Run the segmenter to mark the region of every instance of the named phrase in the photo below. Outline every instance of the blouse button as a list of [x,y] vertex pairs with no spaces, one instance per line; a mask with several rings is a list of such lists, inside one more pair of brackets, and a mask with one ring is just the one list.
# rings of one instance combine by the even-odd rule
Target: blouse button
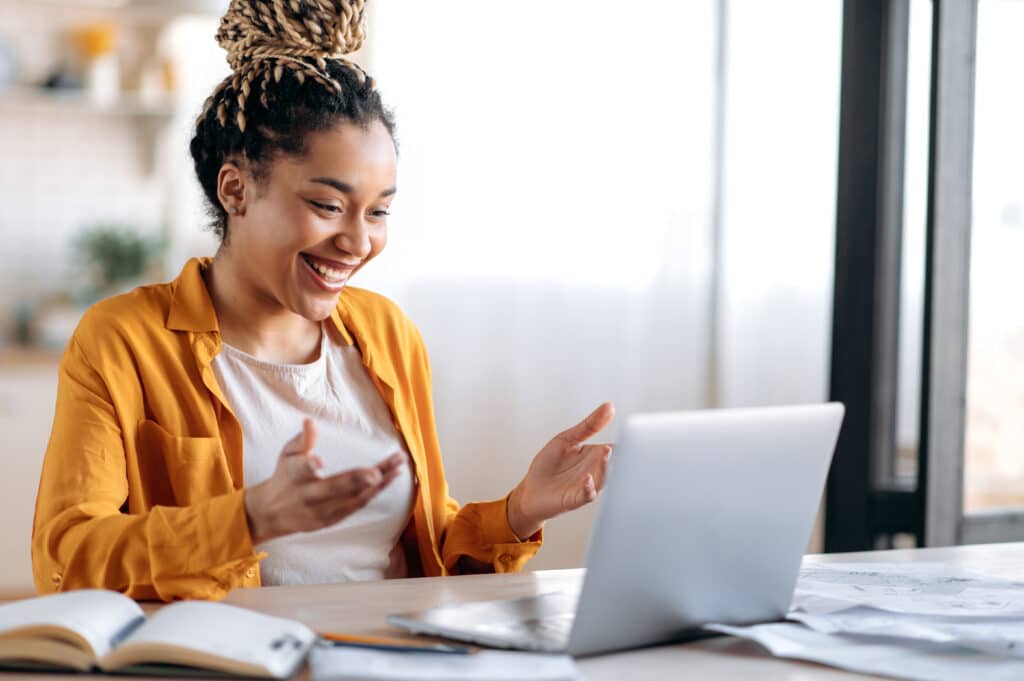
[[512,562],[513,561],[513,557],[509,554],[502,554],[499,559],[502,563],[506,563],[507,564]]
[[245,576],[251,579],[256,577],[256,572],[255,568],[251,567],[246,570]]

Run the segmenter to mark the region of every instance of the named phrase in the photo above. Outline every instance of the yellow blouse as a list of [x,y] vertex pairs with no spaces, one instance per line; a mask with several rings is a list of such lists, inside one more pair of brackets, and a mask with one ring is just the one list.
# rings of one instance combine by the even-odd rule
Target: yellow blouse
[[[244,507],[242,429],[223,396],[210,363],[222,347],[216,315],[202,275],[209,259],[192,259],[173,282],[142,287],[94,305],[80,322],[62,358],[54,423],[42,470],[32,537],[33,576],[40,594],[79,588],[110,588],[140,600],[192,598],[221,599],[233,588],[260,586],[259,561],[264,555],[254,550]],[[469,571],[517,571],[540,549],[542,532],[521,543],[508,525],[505,500],[460,505],[449,496],[435,427],[428,358],[419,331],[392,301],[368,291],[346,286],[331,317],[345,343],[355,343],[412,456],[419,483],[412,520],[401,538],[412,575],[436,576]]]

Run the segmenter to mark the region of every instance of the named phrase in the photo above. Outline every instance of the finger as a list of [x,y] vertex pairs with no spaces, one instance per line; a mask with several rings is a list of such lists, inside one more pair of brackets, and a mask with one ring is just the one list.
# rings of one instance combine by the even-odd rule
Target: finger
[[614,416],[614,407],[612,403],[607,402],[602,404],[578,424],[562,432],[558,437],[568,446],[579,445],[605,428],[611,421]]
[[303,422],[303,430],[286,444],[282,452],[283,455],[300,454],[310,453],[315,446],[318,438],[318,431],[316,426],[312,419],[306,418]]
[[369,494],[371,498],[383,490],[393,481],[397,478],[400,473],[401,469],[400,465],[382,473],[380,480],[375,484],[368,486],[359,496]]
[[599,444],[592,444],[580,446],[577,453],[584,457],[589,457],[587,462],[589,465],[591,459],[599,458],[612,449],[612,445],[607,443],[603,443]]
[[393,480],[397,478],[400,472],[400,468],[395,468],[386,473],[383,478],[381,482],[378,486],[378,489],[381,490],[388,486]]
[[323,470],[324,464],[323,460],[319,455],[313,454],[308,454],[306,461],[308,470],[316,477],[323,478]]
[[[382,478],[376,486],[378,492],[387,487],[392,481],[398,477],[402,469],[402,464],[400,458],[398,465],[390,468],[382,472]],[[392,459],[389,456],[389,461]]]
[[603,454],[603,449],[598,446],[592,445],[580,445],[572,450],[573,454],[577,459],[576,463],[576,467],[585,471],[591,471],[596,464],[598,460]]
[[593,475],[588,473],[584,480],[583,484],[577,493],[577,507],[583,506],[584,504],[592,502],[597,496],[597,491]]
[[310,481],[302,487],[300,494],[305,503],[315,506],[331,500],[343,500],[357,496],[368,488],[376,485],[382,476],[378,470],[361,468],[349,470]]
[[590,459],[587,463],[587,467],[594,476],[596,489],[599,491],[603,489],[609,461],[613,447],[610,445],[595,445],[590,455]]
[[376,468],[385,474],[392,470],[396,470],[400,469],[405,459],[404,454],[396,452],[376,464]]
[[316,479],[323,479],[325,475],[323,470],[324,464],[320,456],[313,453],[293,453],[283,452],[277,470],[288,479],[298,483],[306,482]]
[[307,418],[303,422],[303,451],[307,453],[311,452],[314,448],[318,439],[318,430],[313,419]]
[[378,469],[373,467],[358,470],[352,477],[350,490],[352,494],[357,495],[364,491],[378,486],[384,477],[383,473]]
[[381,480],[379,485],[368,487],[354,496],[343,498],[333,498],[325,500],[319,504],[319,514],[328,516],[330,522],[337,522],[363,508],[385,489],[398,476],[398,471],[394,470]]

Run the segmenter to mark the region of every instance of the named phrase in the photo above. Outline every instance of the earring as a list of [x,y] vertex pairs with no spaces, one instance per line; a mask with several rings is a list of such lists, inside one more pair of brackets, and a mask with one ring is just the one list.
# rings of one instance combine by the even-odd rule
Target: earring
[[231,215],[236,215],[236,217],[239,213],[239,210],[237,206],[233,206],[230,210]]

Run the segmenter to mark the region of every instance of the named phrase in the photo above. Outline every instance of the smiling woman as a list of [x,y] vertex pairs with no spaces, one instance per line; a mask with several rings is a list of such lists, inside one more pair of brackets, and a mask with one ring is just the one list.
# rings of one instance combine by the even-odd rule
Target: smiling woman
[[[320,332],[303,334],[303,330],[329,315],[350,275],[382,251],[387,239],[386,221],[389,205],[395,193],[397,158],[389,127],[378,121],[363,126],[342,120],[332,129],[309,132],[304,140],[302,156],[287,156],[254,168],[254,162],[227,156],[213,182],[217,206],[227,206],[225,241],[206,278],[221,321],[221,332],[225,341],[254,353],[269,351],[276,360],[293,363],[309,361],[310,345],[301,343],[302,336],[317,337]],[[253,325],[255,307],[264,310],[275,323]],[[235,296],[240,281],[253,294],[248,301]],[[288,338],[298,345],[289,345],[269,338]]]
[[612,420],[612,405],[602,405],[583,421],[556,436],[536,455],[522,480],[501,500],[460,505],[448,493],[434,421],[427,356],[416,326],[386,297],[347,285],[351,277],[386,246],[389,204],[396,192],[397,159],[393,122],[367,74],[341,56],[358,48],[363,41],[364,3],[360,0],[233,0],[217,34],[234,72],[214,90],[197,122],[191,151],[221,245],[214,259],[192,259],[174,282],[140,288],[97,304],[86,314],[68,346],[61,368],[55,419],[41,477],[31,546],[36,584],[41,592],[91,587],[114,588],[138,599],[221,598],[233,587],[517,570],[539,549],[546,520],[594,501],[602,484],[611,447],[583,444]]

